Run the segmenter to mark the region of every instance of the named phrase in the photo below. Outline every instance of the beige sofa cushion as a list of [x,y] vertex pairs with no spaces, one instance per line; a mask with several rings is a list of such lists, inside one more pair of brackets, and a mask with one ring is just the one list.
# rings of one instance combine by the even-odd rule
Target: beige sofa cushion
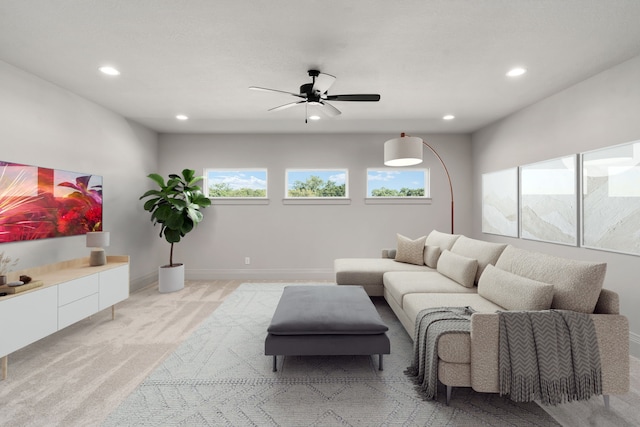
[[415,320],[419,312],[425,308],[448,307],[458,307],[471,306],[476,312],[490,313],[494,313],[499,310],[504,310],[504,308],[484,298],[476,293],[412,293],[404,296],[403,301],[403,309],[408,317]]
[[475,283],[478,283],[484,270],[487,265],[494,265],[507,245],[499,243],[488,242],[469,238],[465,236],[460,236],[455,242],[451,249],[452,252],[470,258],[477,260],[478,266],[475,279]]
[[554,295],[551,308],[570,310],[587,313],[593,313],[601,291],[606,271],[606,263],[596,263],[566,259],[516,248],[509,244],[496,263],[497,268],[534,280],[554,285]]
[[396,262],[401,262],[418,265],[424,265],[424,255],[426,236],[424,236],[414,240],[400,234],[397,234],[397,250],[395,258]]
[[478,265],[476,260],[445,250],[441,255],[438,261],[437,267],[437,271],[455,281],[461,285],[467,287],[473,287]]
[[424,264],[432,268],[437,268],[437,263],[441,254],[442,250],[439,246],[433,246],[427,245],[424,249]]
[[550,309],[554,293],[554,285],[543,283],[502,270],[488,264],[478,283],[478,294],[508,310],[545,310]]
[[440,232],[434,229],[427,237],[426,241],[426,245],[433,246],[439,246],[443,252],[445,250],[450,250],[460,235],[451,234],[445,233]]
[[433,269],[423,265],[421,266],[410,264],[396,262],[392,259],[382,258],[343,258],[334,260],[334,267],[337,285],[361,285],[361,286],[374,285],[383,286],[383,273],[390,271],[433,271]]
[[435,271],[428,271],[426,272],[388,272],[384,274],[383,279],[384,286],[387,292],[399,307],[403,307],[403,299],[405,295],[413,293],[475,293],[477,288],[469,288],[461,286],[453,280]]

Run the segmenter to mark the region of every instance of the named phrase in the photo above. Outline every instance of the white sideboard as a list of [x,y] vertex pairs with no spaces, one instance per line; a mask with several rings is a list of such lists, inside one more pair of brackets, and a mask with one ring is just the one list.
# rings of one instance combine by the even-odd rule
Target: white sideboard
[[2,379],[6,379],[8,367],[8,355],[15,351],[108,307],[112,307],[112,319],[115,315],[115,304],[129,297],[129,256],[108,256],[106,266],[89,266],[88,257],[10,273],[9,280],[16,280],[22,274],[29,275],[34,280],[43,281],[43,286],[18,293],[0,297],[0,324],[16,326],[5,329],[0,340],[0,361]]

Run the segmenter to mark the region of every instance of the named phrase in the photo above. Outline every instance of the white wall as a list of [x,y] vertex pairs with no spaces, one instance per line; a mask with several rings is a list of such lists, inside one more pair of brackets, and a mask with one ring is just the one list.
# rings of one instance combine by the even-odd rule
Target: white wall
[[[200,278],[333,279],[333,259],[341,257],[378,257],[382,248],[395,247],[397,232],[416,238],[434,229],[450,231],[450,197],[446,176],[437,160],[425,149],[425,165],[431,168],[431,193],[434,202],[430,205],[370,205],[363,203],[366,192],[366,168],[371,167],[383,168],[383,143],[397,134],[361,134],[185,135],[163,134],[159,138],[161,174],[166,175],[189,167],[201,174],[204,168],[268,168],[269,192],[269,205],[215,205],[204,211],[205,218],[197,230],[176,246],[174,258],[186,263],[187,277]],[[283,205],[285,168],[348,168],[350,205]],[[471,233],[471,148],[469,135],[420,135],[433,145],[445,161],[452,175],[456,204],[456,232]],[[251,257],[251,265],[244,265],[245,257]],[[168,243],[165,249],[165,257],[168,261]]]
[[[157,168],[157,134],[108,110],[12,66],[0,61],[0,160],[44,167],[101,175],[103,179],[104,209],[103,213],[104,229],[111,232],[111,246],[106,250],[107,254],[131,254],[131,278],[133,284],[150,281],[157,267],[157,237],[146,229],[149,220],[137,198],[149,187],[146,175]],[[31,241],[4,243],[0,247],[8,256],[20,258],[19,269],[88,256],[84,235]]]
[[499,242],[506,242],[519,247],[569,258],[608,262],[608,270],[604,286],[619,293],[621,304],[621,312],[629,318],[631,334],[631,352],[640,357],[640,287],[638,281],[640,274],[640,257],[559,245],[489,235],[481,233],[481,175],[485,173],[603,147],[624,143],[640,139],[640,57],[637,57],[550,97],[477,132],[472,135],[473,157],[473,234],[478,238]]

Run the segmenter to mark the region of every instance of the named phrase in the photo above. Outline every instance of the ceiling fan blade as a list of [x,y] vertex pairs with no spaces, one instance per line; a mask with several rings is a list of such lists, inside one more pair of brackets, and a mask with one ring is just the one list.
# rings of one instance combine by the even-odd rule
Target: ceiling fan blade
[[270,109],[267,111],[277,111],[289,108],[297,105],[306,103],[306,101],[300,101],[298,102],[293,102],[289,103],[276,107]]
[[335,101],[353,101],[376,102],[380,100],[380,94],[344,94],[342,95],[327,95],[325,99]]
[[336,78],[335,76],[323,73],[319,73],[317,77],[315,77],[315,81],[312,89],[314,93],[324,94],[332,85],[335,82]]
[[273,92],[282,93],[302,98],[306,98],[306,94],[300,94],[274,89],[265,88],[253,86],[252,85],[249,89],[258,91]]
[[326,102],[322,102],[323,107],[322,110],[325,113],[330,116],[336,116],[342,114],[340,113],[342,112],[332,105]]

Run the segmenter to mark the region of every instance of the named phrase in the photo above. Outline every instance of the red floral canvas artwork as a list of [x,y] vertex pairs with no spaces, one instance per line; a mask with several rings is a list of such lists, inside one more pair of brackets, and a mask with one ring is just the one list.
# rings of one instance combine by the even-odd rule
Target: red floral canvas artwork
[[0,243],[84,234],[90,231],[102,231],[102,177],[72,172],[13,163],[0,162]]

